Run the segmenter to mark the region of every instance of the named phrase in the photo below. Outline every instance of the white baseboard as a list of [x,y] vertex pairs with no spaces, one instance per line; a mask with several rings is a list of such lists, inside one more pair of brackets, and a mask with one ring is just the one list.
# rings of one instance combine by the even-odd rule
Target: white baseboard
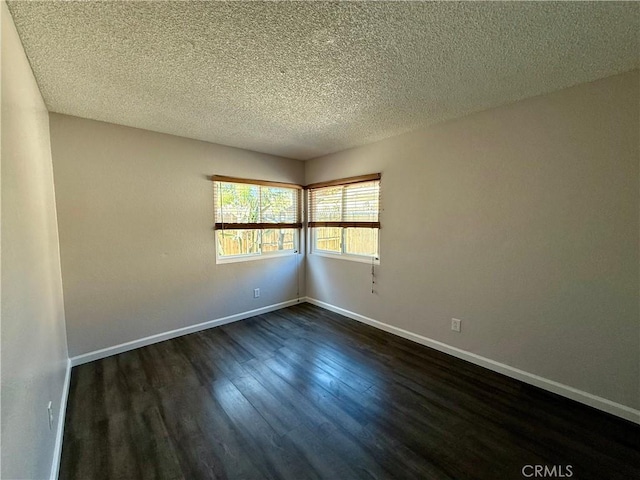
[[[70,366],[72,367],[124,352],[206,329],[230,323],[304,302],[313,304],[385,331],[410,340],[529,384],[560,395],[636,423],[640,425],[640,411],[632,408],[555,381],[533,374],[487,358],[379,321],[310,297],[303,297],[198,324],[169,331],[70,358]],[[62,437],[64,413],[61,402],[61,421],[59,421],[59,437],[56,444],[56,456],[53,460],[57,475]],[[63,401],[66,409],[66,396],[68,392],[69,372],[67,372]],[[52,479],[54,471],[52,467]]]
[[65,377],[59,408],[59,412],[56,431],[56,437],[52,463],[51,469],[50,480],[57,480],[59,473],[64,432],[64,428],[68,395],[69,394],[71,371],[72,366],[70,358],[68,359],[66,368]]
[[306,300],[300,298],[279,303],[225,317],[165,332],[120,344],[72,357],[70,360],[72,367],[142,347],[199,331],[245,319],[254,316],[284,308],[298,303],[302,303]]
[[612,401],[560,383],[510,366],[446,344],[373,319],[345,309],[306,296],[305,301],[374,327],[467,361],[526,383],[554,393],[628,420],[635,423],[640,424],[640,411]]

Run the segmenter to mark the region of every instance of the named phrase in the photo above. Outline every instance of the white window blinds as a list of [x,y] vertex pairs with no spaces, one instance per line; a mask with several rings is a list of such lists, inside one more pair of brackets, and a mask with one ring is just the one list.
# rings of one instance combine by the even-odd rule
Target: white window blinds
[[214,176],[214,194],[215,228],[219,230],[232,229],[301,228],[301,186],[290,184],[218,176]]
[[309,218],[308,224],[309,228],[320,227],[369,228],[380,228],[379,214],[380,204],[380,174],[373,174],[359,177],[355,177],[322,183],[309,185]]

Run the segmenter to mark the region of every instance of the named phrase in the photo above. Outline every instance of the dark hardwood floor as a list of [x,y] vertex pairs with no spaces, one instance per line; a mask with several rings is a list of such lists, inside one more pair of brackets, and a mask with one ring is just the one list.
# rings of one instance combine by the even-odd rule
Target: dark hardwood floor
[[302,479],[366,479],[370,478],[427,479],[522,479],[528,476],[534,479],[535,465],[547,466],[547,478],[606,479],[640,479],[640,427],[633,424],[308,304],[301,305],[167,341],[73,368],[60,471],[61,479]]

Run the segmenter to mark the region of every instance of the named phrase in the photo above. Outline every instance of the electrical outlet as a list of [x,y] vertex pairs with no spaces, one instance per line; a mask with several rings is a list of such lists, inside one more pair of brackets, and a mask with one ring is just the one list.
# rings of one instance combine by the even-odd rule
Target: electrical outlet
[[461,331],[461,320],[453,318],[451,320],[451,330],[460,333]]
[[50,400],[47,407],[49,427],[51,431],[53,427],[53,414],[52,403]]
[[260,296],[260,288],[255,288],[254,291],[254,298],[259,298]]

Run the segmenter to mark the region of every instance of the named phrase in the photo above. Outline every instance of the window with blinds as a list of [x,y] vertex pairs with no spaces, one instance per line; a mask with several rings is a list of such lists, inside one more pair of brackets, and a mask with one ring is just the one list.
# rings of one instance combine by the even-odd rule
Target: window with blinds
[[379,259],[379,249],[380,173],[309,185],[308,188],[308,226],[310,230],[311,246],[312,253],[336,255],[369,261]]
[[302,187],[298,185],[218,176],[213,176],[215,224],[217,242],[217,256],[219,260],[239,260],[288,253],[297,253],[301,224],[301,195]]

